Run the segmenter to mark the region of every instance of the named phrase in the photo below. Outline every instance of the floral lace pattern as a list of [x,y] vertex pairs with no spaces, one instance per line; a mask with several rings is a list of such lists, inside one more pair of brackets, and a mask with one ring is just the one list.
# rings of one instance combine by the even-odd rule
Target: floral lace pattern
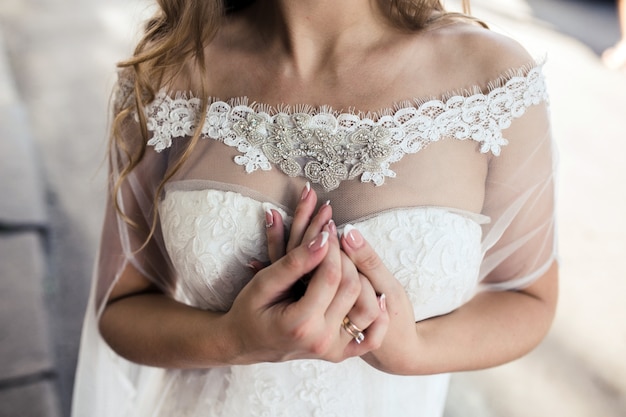
[[[326,108],[300,112],[269,110],[264,107],[232,102],[216,101],[211,103],[204,118],[201,138],[219,140],[239,151],[234,161],[249,173],[259,170],[271,170],[272,164],[290,176],[303,176],[315,183],[319,183],[327,191],[337,188],[342,181],[360,177],[361,182],[372,182],[377,185],[383,184],[386,177],[395,177],[395,172],[389,167],[405,155],[418,152],[429,144],[445,138],[476,141],[480,146],[480,152],[498,156],[507,142],[502,133],[514,119],[522,116],[527,108],[546,100],[547,92],[540,65],[527,71],[525,75],[512,76],[500,86],[491,89],[487,94],[453,95],[444,100],[430,100],[406,106],[378,117],[361,117],[355,114],[334,112]],[[154,101],[145,108],[148,128],[153,134],[148,144],[159,152],[171,146],[173,138],[190,137],[196,129],[201,99],[180,94],[173,97],[161,90]]]
[[[251,259],[268,261],[264,220],[265,204],[237,193],[214,190],[187,191],[181,190],[169,190],[160,206],[162,229],[168,252],[179,276],[179,298],[192,305],[217,311],[227,311],[239,292],[252,276],[252,271],[245,267]],[[451,311],[472,295],[476,283],[481,259],[481,227],[476,221],[466,216],[435,207],[419,207],[408,209],[395,209],[356,223],[366,240],[379,249],[379,254],[395,277],[403,284],[413,305],[417,320]],[[283,212],[286,224],[292,220]]]
[[[375,408],[395,404],[402,410],[403,405],[418,398],[422,407],[441,402],[446,389],[438,377],[400,377],[379,372],[356,357],[337,364],[311,360],[304,360],[279,363],[263,363],[202,371],[173,371],[171,377],[176,381],[167,384],[167,393],[161,398],[165,404],[177,404],[189,395],[211,398],[210,405],[189,401],[204,408],[189,411],[188,415],[240,416],[244,415],[264,417],[289,416],[317,416],[321,417],[373,415],[386,415],[389,411]],[[184,190],[168,189],[161,205],[161,224],[167,248],[178,275],[179,299],[204,309],[225,311],[230,307],[238,292],[251,278],[252,273],[245,265],[253,258],[263,261],[266,251],[264,217],[264,203],[234,192],[217,190]],[[481,228],[477,220],[467,215],[436,207],[417,207],[388,211],[354,224],[369,242],[380,249],[379,253],[385,264],[405,288],[414,307],[415,321],[446,313],[457,308],[471,296],[476,286],[480,259]],[[213,391],[200,393],[190,391],[190,386],[200,387],[207,384]],[[391,402],[377,402],[381,389]],[[208,374],[217,370],[224,374],[218,377]],[[206,384],[196,380],[203,378],[206,371]],[[432,393],[441,391],[441,397]]]
[[[238,293],[252,277],[253,273],[246,265],[254,258],[262,262],[269,261],[265,239],[264,209],[262,204],[252,205],[236,192],[204,191],[197,192],[177,191],[169,192],[159,208],[167,250],[181,278],[178,283],[178,298],[190,304],[218,311],[227,311]],[[290,224],[290,218],[280,209],[286,224]]]

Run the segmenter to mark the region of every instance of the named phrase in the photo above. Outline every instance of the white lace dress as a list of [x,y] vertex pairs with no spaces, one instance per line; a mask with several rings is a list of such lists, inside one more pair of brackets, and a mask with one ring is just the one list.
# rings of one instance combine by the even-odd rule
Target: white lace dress
[[[295,111],[248,104],[241,100],[211,102],[206,115],[203,132],[192,157],[167,184],[159,205],[160,227],[141,257],[132,251],[144,237],[125,227],[109,207],[106,224],[119,226],[105,228],[99,270],[86,322],[74,403],[74,416],[182,416],[197,417],[404,416],[441,417],[448,383],[448,375],[398,376],[377,371],[357,357],[335,365],[315,359],[196,370],[164,370],[133,365],[114,354],[98,336],[95,324],[105,295],[126,263],[131,262],[166,293],[186,304],[213,311],[226,311],[253,274],[246,266],[252,259],[267,260],[264,213],[268,205],[281,211],[288,223],[304,180],[312,182],[322,201],[331,200],[339,229],[349,222],[359,229],[405,288],[417,321],[452,312],[483,288],[503,290],[525,286],[545,271],[554,259],[552,148],[545,109],[546,93],[540,65],[505,74],[489,91],[437,100],[422,100],[376,117],[318,109]],[[121,206],[140,224],[149,224],[151,200],[157,181],[195,129],[200,100],[162,92],[145,111],[152,137],[146,158],[120,195]],[[111,262],[111,258],[122,253],[123,261]]]

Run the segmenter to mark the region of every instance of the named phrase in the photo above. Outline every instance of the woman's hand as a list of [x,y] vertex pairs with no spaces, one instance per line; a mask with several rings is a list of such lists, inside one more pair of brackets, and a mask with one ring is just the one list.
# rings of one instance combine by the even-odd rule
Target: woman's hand
[[[360,356],[379,344],[383,337],[385,328],[383,321],[370,327],[371,339],[369,343],[356,344],[351,336],[340,327],[346,314],[357,302],[361,294],[360,278],[353,265],[343,262],[335,229],[326,224],[315,238],[296,247],[271,265],[259,271],[239,295],[227,315],[235,339],[239,341],[234,362],[242,364],[269,361],[282,361],[294,359],[316,358],[337,362],[353,356]],[[295,301],[284,296],[297,281],[306,274],[312,274],[303,297]]]
[[308,241],[313,238],[316,234],[320,233],[325,225],[334,226],[332,222],[332,208],[329,201],[322,205],[315,215],[315,211],[318,199],[315,191],[311,189],[310,184],[307,182],[301,193],[300,200],[295,210],[293,220],[289,232],[289,236],[285,238],[285,226],[282,217],[278,211],[268,208],[265,214],[266,219],[268,248],[270,262],[274,262],[285,254],[299,245],[304,241]]
[[[342,313],[340,320],[335,322],[337,328],[342,328],[341,333],[349,342],[342,359],[352,356],[361,355],[379,346],[386,331],[388,320],[387,314],[381,307],[381,300],[377,295],[370,283],[363,275],[358,273],[354,265],[340,249],[337,243],[337,252],[326,256],[339,257],[341,266],[341,279],[340,286],[355,286],[354,291],[358,292],[356,299],[347,300],[352,304],[346,304],[349,308],[340,309]],[[267,210],[266,217],[268,249],[271,262],[275,262],[286,253],[289,253],[303,241],[308,241],[321,231],[326,230],[331,234],[331,240],[337,236],[336,228],[332,218],[332,208],[328,201],[322,205],[316,214],[317,196],[307,183],[302,192],[300,202],[296,208],[288,239],[285,238],[285,229],[282,218],[279,212],[275,210]],[[302,281],[309,282],[302,291],[305,295],[310,291],[312,278],[306,277]],[[259,270],[264,266],[257,263],[252,265]],[[349,317],[349,322],[344,322],[345,317]]]
[[537,345],[546,334],[553,316],[556,302],[558,269],[555,264],[531,285],[522,290],[485,292],[479,293],[452,313],[431,318],[415,323],[413,309],[404,289],[384,265],[376,253],[355,228],[347,225],[341,239],[342,248],[357,268],[371,283],[375,290],[386,294],[390,323],[384,340],[380,348],[362,357],[374,367],[389,373],[410,375],[431,374],[481,369],[498,365],[519,357]]
[[407,364],[420,351],[416,348],[419,344],[413,309],[403,287],[385,266],[379,256],[363,237],[359,231],[351,225],[347,225],[344,229],[341,239],[342,249],[356,267],[360,274],[365,277],[377,294],[384,294],[384,305],[387,310],[389,318],[389,324],[384,340],[379,348],[364,355],[363,359],[376,368],[390,373],[401,373],[408,368]]

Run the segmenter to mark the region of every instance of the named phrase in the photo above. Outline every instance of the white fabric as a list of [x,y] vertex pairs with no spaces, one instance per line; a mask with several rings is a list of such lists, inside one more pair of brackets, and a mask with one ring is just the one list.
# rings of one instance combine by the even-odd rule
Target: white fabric
[[[174,267],[179,275],[180,283],[176,297],[187,304],[213,311],[227,311],[241,289],[252,278],[253,272],[245,265],[252,259],[269,261],[265,242],[264,209],[266,204],[237,193],[210,189],[211,183],[203,184],[208,188],[194,191],[188,189],[176,190],[180,183],[172,183],[160,207],[162,228],[166,247]],[[481,229],[476,215],[435,207],[418,207],[392,210],[353,223],[373,246],[377,248],[387,267],[404,286],[414,307],[416,321],[453,311],[474,293],[480,265],[480,251]]]
[[[324,108],[314,112],[289,112],[289,109],[267,109],[263,106],[234,105],[221,101],[212,102],[204,118],[203,138],[217,139],[241,152],[235,159],[236,163],[245,167],[246,172],[272,169],[272,162],[291,176],[302,174],[314,182],[322,182],[324,175],[314,178],[297,161],[305,156],[310,160],[307,165],[320,163],[315,157],[326,157],[336,165],[346,165],[345,174],[352,173],[358,165],[366,165],[348,178],[360,175],[361,182],[372,182],[381,186],[387,177],[396,177],[390,165],[407,155],[418,152],[430,143],[446,137],[462,140],[470,139],[480,143],[480,153],[492,152],[497,157],[508,142],[502,135],[502,129],[509,127],[513,119],[521,116],[529,106],[538,104],[548,98],[540,66],[530,70],[525,77],[513,77],[502,86],[494,88],[486,95],[479,93],[468,96],[454,95],[444,100],[437,99],[398,109],[392,114],[380,115],[375,119],[347,113],[333,114],[332,110]],[[146,110],[148,127],[154,133],[148,144],[158,152],[170,147],[174,138],[191,137],[196,127],[196,115],[201,107],[201,99],[179,95],[173,99],[166,90],[161,90],[154,101]],[[333,148],[331,152],[312,150],[313,146],[325,147],[329,141]],[[348,155],[342,156],[335,148],[340,146]],[[308,146],[305,152],[299,152],[304,144]],[[333,183],[327,190],[336,188],[338,184]],[[245,98],[232,101],[246,102]]]
[[[144,158],[117,196],[125,214],[141,228],[131,228],[108,206],[99,261],[86,319],[74,400],[74,416],[382,416],[441,417],[448,376],[402,377],[380,373],[356,357],[337,365],[314,360],[185,371],[156,369],[132,364],[113,353],[97,332],[97,320],[108,292],[129,261],[168,296],[202,309],[225,311],[252,274],[245,266],[252,258],[266,260],[263,209],[268,203],[290,216],[306,178],[316,181],[305,168],[312,159],[280,151],[298,164],[300,171],[292,164],[286,169],[275,162],[272,134],[280,123],[294,129],[287,137],[295,141],[295,127],[309,137],[334,137],[342,147],[354,131],[373,132],[382,125],[387,130],[370,144],[388,147],[373,164],[369,156],[363,159],[360,145],[340,158],[329,154],[332,163],[343,165],[349,171],[364,160],[369,164],[352,179],[334,175],[331,180],[314,186],[322,201],[331,200],[337,225],[354,224],[375,247],[387,266],[406,289],[418,321],[457,309],[482,287],[501,290],[529,285],[555,260],[553,152],[545,101],[547,96],[540,65],[505,73],[488,91],[461,95],[444,93],[439,100],[418,100],[374,115],[335,112],[327,108],[274,109],[263,105],[247,105],[244,100],[212,100],[206,115],[197,115],[200,102],[181,93],[162,93],[146,108],[152,137]],[[198,118],[205,120],[203,135],[180,170],[169,181],[159,205],[159,226],[144,250],[135,252],[142,244],[151,223],[155,190],[168,169],[186,148]],[[136,124],[130,120],[125,133],[130,143],[138,137]],[[118,105],[130,102],[122,77]],[[237,121],[259,119],[252,131]],[[113,153],[113,168],[124,159],[122,152]],[[295,126],[298,115],[306,115],[304,125]]]

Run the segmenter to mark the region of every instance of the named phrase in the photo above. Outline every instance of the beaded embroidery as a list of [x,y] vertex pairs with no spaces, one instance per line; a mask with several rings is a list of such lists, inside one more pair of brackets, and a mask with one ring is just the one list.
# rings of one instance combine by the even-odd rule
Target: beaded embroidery
[[[508,143],[501,133],[516,118],[521,117],[528,107],[547,100],[547,93],[540,65],[527,70],[525,75],[512,75],[487,93],[477,92],[467,95],[451,95],[445,99],[435,99],[404,106],[393,112],[376,117],[364,117],[349,113],[337,113],[326,108],[292,113],[285,110],[268,110],[267,106],[249,105],[244,103],[217,101],[211,103],[205,116],[201,137],[219,140],[239,151],[234,161],[249,173],[259,170],[270,170],[273,164],[290,177],[303,176],[312,182],[321,184],[326,191],[336,189],[342,181],[359,177],[361,181],[382,185],[387,177],[395,177],[395,172],[389,167],[407,154],[415,153],[431,143],[443,138],[470,139],[480,144],[480,152],[499,156],[502,147]],[[145,109],[148,129],[154,134],[148,143],[158,152],[171,146],[173,138],[190,137],[197,126],[197,114],[201,108],[201,99],[178,93],[174,98],[163,89]]]

